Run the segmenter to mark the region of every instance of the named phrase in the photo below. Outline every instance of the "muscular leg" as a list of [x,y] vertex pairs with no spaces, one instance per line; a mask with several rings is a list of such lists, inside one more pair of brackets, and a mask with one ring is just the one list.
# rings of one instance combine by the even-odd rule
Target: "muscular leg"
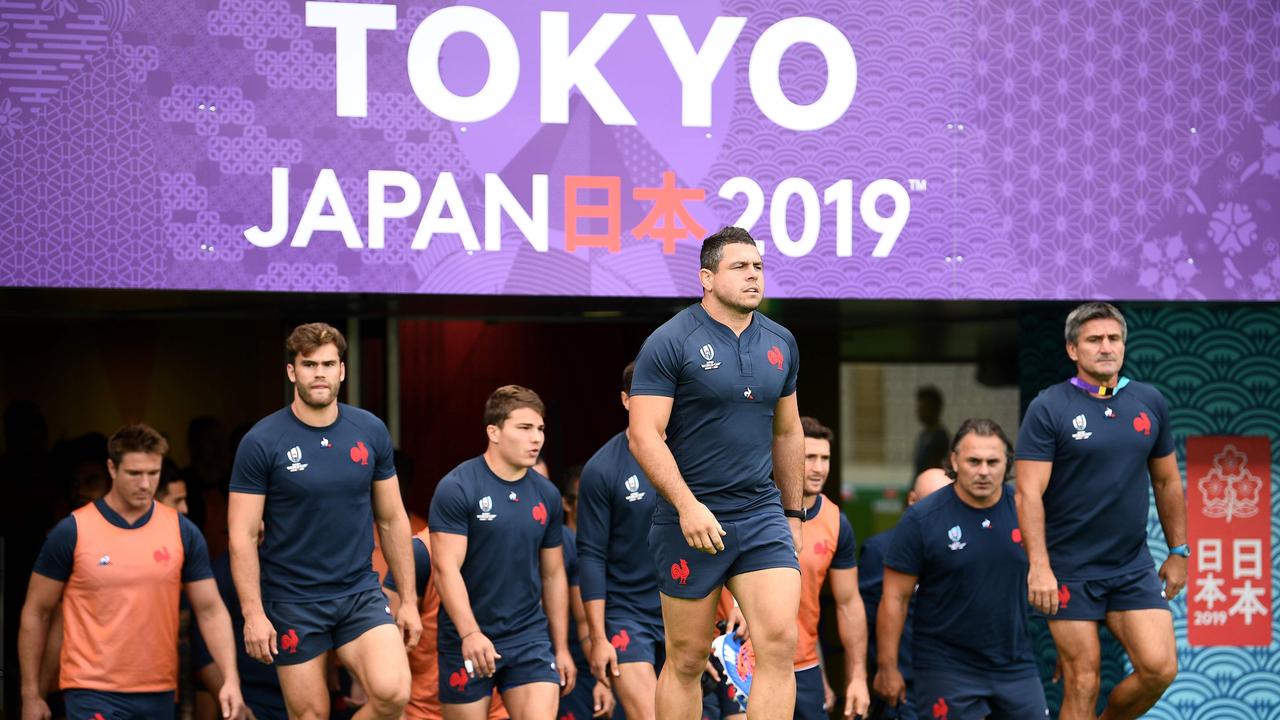
[[535,682],[510,688],[502,693],[502,699],[512,720],[555,720],[558,706],[560,688],[556,684],[545,682]]
[[277,673],[288,713],[291,720],[326,720],[329,716],[329,690],[326,676],[328,652],[326,652],[303,663],[292,665],[277,665]]
[[796,570],[788,568],[774,568],[736,575],[728,580],[729,588],[739,603],[747,622],[756,657],[756,663],[747,710],[748,720],[789,720],[793,717],[795,700],[795,676],[793,663],[797,636],[796,618],[799,610],[801,577]]
[[657,685],[657,678],[653,665],[646,662],[631,662],[618,665],[619,676],[611,678],[612,688],[622,706],[628,720],[655,720],[655,697]]
[[396,626],[384,624],[371,628],[353,640],[337,648],[337,655],[342,662],[355,676],[367,693],[369,700],[354,716],[354,720],[389,720],[400,717],[409,698],[410,690],[410,673],[406,654],[401,636]]
[[1063,674],[1063,701],[1059,720],[1095,720],[1097,699],[1100,685],[1100,647],[1097,622],[1086,620],[1049,620],[1048,624],[1058,652]]
[[[702,702],[701,679],[710,651],[710,645],[714,631],[715,612],[721,589],[717,586],[704,598],[692,600],[671,597],[664,594],[660,594],[665,628],[666,661],[658,678],[655,705],[655,716],[660,720],[700,720]],[[794,613],[790,617],[794,623]]]
[[470,703],[463,704],[441,703],[443,720],[487,720],[490,706],[490,697],[485,697]]
[[1156,703],[1177,675],[1176,647],[1171,613],[1161,609],[1148,609],[1106,613],[1107,626],[1125,649],[1134,668],[1134,672],[1123,679],[1111,692],[1100,720],[1129,720],[1139,717]]

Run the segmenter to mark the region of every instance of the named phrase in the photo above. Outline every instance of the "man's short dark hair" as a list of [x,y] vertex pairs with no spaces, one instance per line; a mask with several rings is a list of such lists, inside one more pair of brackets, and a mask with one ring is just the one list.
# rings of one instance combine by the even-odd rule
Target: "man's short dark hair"
[[[1014,446],[1001,426],[993,420],[988,418],[968,418],[962,423],[954,436],[951,446],[951,452],[958,452],[958,446],[965,437],[972,434],[982,437],[998,437],[1004,445],[1006,453],[1006,469],[1005,476],[1007,480],[1012,473],[1014,461]],[[947,472],[954,479],[955,477],[955,469],[953,468]]]
[[529,408],[537,412],[544,420],[546,416],[545,405],[533,390],[517,385],[507,385],[498,388],[490,395],[486,403],[484,414],[484,422],[486,426],[493,425],[501,427],[512,411],[522,408]]
[[934,406],[940,409],[943,407],[943,395],[939,388],[933,385],[925,385],[918,388],[916,392],[916,396],[917,400],[922,400],[933,403]]
[[832,430],[821,423],[813,417],[803,416],[801,421],[804,437],[822,440],[832,442],[834,435]]
[[121,427],[109,438],[107,446],[108,456],[113,464],[118,467],[124,455],[133,452],[164,455],[168,452],[168,442],[159,432],[147,425],[138,423]]
[[623,371],[622,378],[622,391],[630,395],[635,367],[635,362],[633,361],[626,365]]
[[1121,328],[1122,341],[1127,340],[1127,323],[1122,313],[1114,305],[1104,302],[1089,302],[1081,305],[1074,309],[1068,316],[1065,323],[1064,333],[1066,342],[1074,345],[1078,343],[1080,328],[1089,321],[1100,319],[1112,319],[1117,321]]
[[755,241],[745,229],[733,226],[727,226],[704,239],[700,254],[700,267],[711,271],[716,272],[723,256],[723,249],[726,245],[735,244],[750,244],[755,247]]
[[185,478],[182,475],[176,463],[167,456],[163,462],[159,479],[157,483],[155,496],[158,500],[167,497],[171,486],[175,482],[185,482]]

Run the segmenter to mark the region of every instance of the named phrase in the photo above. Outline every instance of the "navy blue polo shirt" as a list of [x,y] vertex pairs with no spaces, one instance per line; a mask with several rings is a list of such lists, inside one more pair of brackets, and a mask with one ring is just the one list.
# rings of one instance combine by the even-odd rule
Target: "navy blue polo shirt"
[[1130,380],[1110,398],[1097,398],[1067,381],[1048,387],[1033,400],[1020,427],[1017,445],[1017,459],[1052,462],[1051,476],[1043,497],[1047,548],[1053,573],[1061,580],[1089,580],[1113,577],[1154,567],[1146,542],[1150,479],[1148,462],[1175,452],[1165,398],[1152,386]]
[[913,626],[912,667],[945,670],[963,668],[1007,674],[1036,671],[1028,632],[1027,576],[1029,565],[1019,532],[1012,486],[1006,486],[999,501],[991,508],[979,509],[962,502],[953,485],[942,488],[907,509],[894,531],[893,542],[884,558],[884,566],[918,578]]
[[[738,337],[729,327],[711,318],[699,303],[685,309],[656,330],[645,342],[637,357],[631,392],[633,396],[653,395],[674,398],[666,440],[689,491],[721,520],[738,520],[768,505],[780,507],[780,494],[772,479],[773,417],[777,401],[796,392],[799,355],[795,339],[788,329],[754,311],[750,324]],[[659,498],[654,522],[676,523],[679,514],[664,498]]]
[[[459,464],[441,480],[432,499],[429,517],[431,531],[467,536],[467,549],[461,569],[476,623],[500,652],[536,640],[549,640],[547,619],[542,606],[541,549],[561,547],[563,543],[563,512],[560,494],[551,482],[531,469],[517,481],[504,481],[491,471],[482,455]],[[439,613],[439,643],[442,648],[459,648],[462,643],[443,603]]]
[[[47,537],[35,561],[33,571],[56,581],[65,582],[70,578],[74,565],[75,548],[79,536],[74,515],[68,515],[56,524]],[[184,555],[181,577],[182,583],[189,583],[213,577],[206,541],[199,529],[184,515],[179,515],[179,526]],[[155,504],[133,523],[129,523],[102,499],[94,500],[94,506],[111,525],[128,530],[137,529],[146,525],[153,516]]]
[[262,600],[280,602],[316,602],[379,589],[379,581],[371,562],[373,546],[372,482],[390,479],[396,475],[391,438],[383,422],[367,411],[340,403],[338,419],[328,427],[312,427],[299,420],[288,406],[259,421],[243,439],[237,451],[230,484],[231,492],[265,495],[263,541],[259,549]]
[[579,554],[582,596],[584,601],[605,599],[607,610],[659,618],[661,610],[659,594],[647,541],[658,494],[630,452],[625,431],[614,436],[594,454],[584,467],[579,485],[577,550]]

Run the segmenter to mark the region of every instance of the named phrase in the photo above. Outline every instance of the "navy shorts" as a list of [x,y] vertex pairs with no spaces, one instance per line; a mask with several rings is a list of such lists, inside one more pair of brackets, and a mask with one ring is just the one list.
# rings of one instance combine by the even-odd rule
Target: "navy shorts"
[[[914,696],[913,681],[906,680],[906,698],[904,702],[896,706],[891,706],[873,692],[870,692],[870,705],[865,720],[917,720],[913,703]],[[874,675],[868,678],[868,690],[872,687]],[[843,702],[843,698],[838,698],[838,702]]]
[[336,599],[308,603],[264,602],[264,611],[277,632],[279,652],[273,662],[283,665],[301,664],[330,650],[347,644],[376,626],[394,623],[386,598],[380,589],[372,589]]
[[576,681],[573,691],[568,695],[560,698],[557,720],[590,720],[594,714],[594,710],[592,694],[596,681],[588,668],[579,667]]
[[1107,613],[1149,609],[1169,610],[1169,605],[1163,594],[1163,584],[1154,568],[1149,568],[1105,579],[1079,581],[1068,579],[1059,579],[1059,608],[1057,614],[1049,616],[1034,610],[1037,617],[1053,620],[1081,620],[1104,621]]
[[84,689],[66,689],[63,694],[67,719],[72,720],[170,720],[175,717],[175,691],[143,693],[123,693]]
[[686,599],[702,599],[723,585],[728,578],[755,571],[776,568],[790,568],[799,572],[799,565],[789,524],[781,512],[763,511],[758,515],[736,521],[720,521],[726,534],[722,539],[725,549],[714,556],[688,546],[678,523],[652,524],[648,537],[649,548],[654,560],[660,591],[667,596]]
[[665,635],[661,617],[652,618],[630,613],[611,614],[606,608],[606,629],[612,645],[615,649],[619,664],[643,662],[654,666],[659,671],[665,659]]
[[[826,720],[828,716],[824,708],[825,694],[821,666],[815,666],[807,669],[796,671],[796,695],[794,713],[795,720]],[[842,698],[843,693],[836,694]]]
[[917,716],[939,720],[1032,720],[1049,717],[1043,686],[1034,665],[1020,672],[1014,668],[984,673],[965,668],[929,669],[915,668],[913,673],[915,708]]
[[549,682],[559,687],[560,678],[555,661],[555,655],[549,640],[537,640],[526,644],[497,649],[501,657],[495,662],[495,674],[490,677],[471,676],[466,671],[460,645],[456,647],[447,647],[441,643],[438,656],[440,701],[449,704],[468,704],[491,696],[495,684],[500,693],[521,685],[540,682]]

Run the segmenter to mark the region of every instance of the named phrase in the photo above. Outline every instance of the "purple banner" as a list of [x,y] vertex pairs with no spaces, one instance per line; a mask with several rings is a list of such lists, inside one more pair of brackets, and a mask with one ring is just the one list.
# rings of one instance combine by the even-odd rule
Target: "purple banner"
[[1265,0],[1054,0],[802,0],[481,2],[476,4],[303,2],[295,0],[0,0],[0,285],[394,293],[629,296],[696,296],[699,241],[725,223],[749,227],[765,253],[768,296],[797,298],[1064,298],[1275,300],[1280,288],[1280,6]]

